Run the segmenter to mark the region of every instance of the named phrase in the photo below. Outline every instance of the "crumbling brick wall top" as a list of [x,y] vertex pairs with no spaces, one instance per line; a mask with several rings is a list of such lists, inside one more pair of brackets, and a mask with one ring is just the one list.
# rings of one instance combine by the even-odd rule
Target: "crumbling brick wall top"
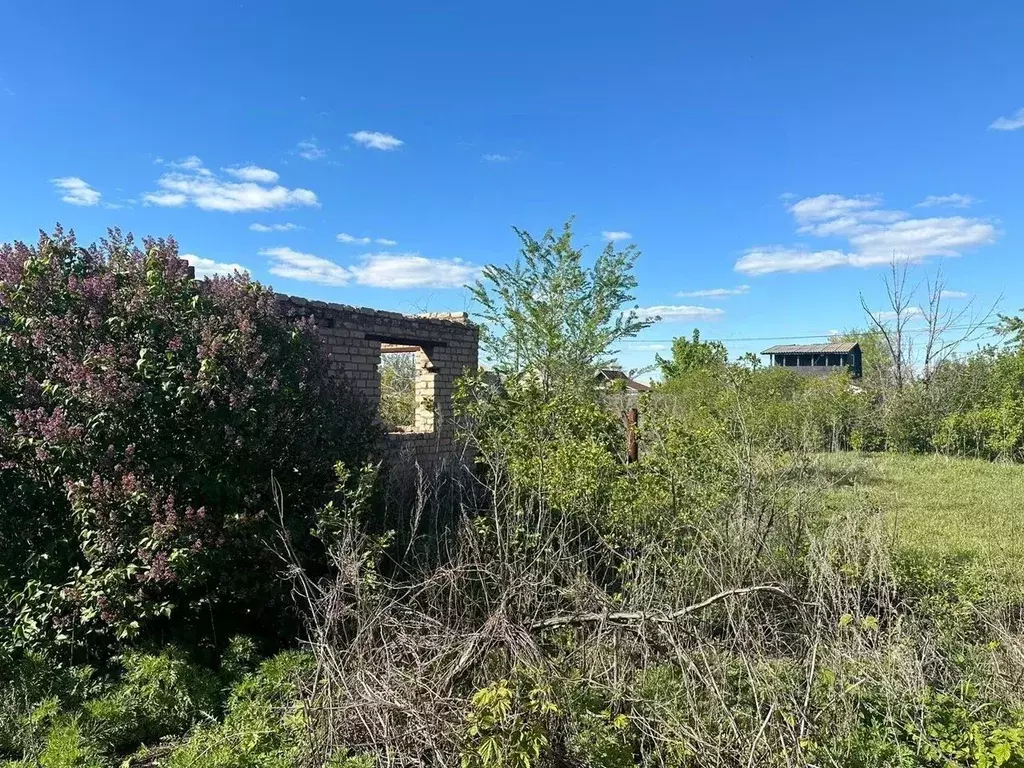
[[414,349],[416,366],[415,394],[417,406],[415,422],[406,429],[389,435],[389,442],[395,452],[422,463],[455,460],[462,454],[462,446],[457,444],[452,401],[455,380],[465,372],[477,369],[479,330],[465,312],[412,315],[280,295],[281,307],[289,317],[314,317],[329,354],[332,374],[344,379],[375,408],[380,404],[380,380],[379,369],[381,354],[395,348]]

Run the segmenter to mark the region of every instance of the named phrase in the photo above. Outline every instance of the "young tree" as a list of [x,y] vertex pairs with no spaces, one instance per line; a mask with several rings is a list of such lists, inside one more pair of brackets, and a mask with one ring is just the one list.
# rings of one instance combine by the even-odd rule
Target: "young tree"
[[570,219],[558,236],[550,230],[539,239],[515,229],[522,245],[519,259],[509,267],[489,266],[473,290],[482,324],[482,345],[494,373],[462,380],[458,401],[460,414],[474,426],[470,433],[479,458],[497,472],[504,472],[516,487],[543,495],[564,512],[576,508],[581,515],[594,506],[595,498],[609,492],[619,464],[615,454],[625,449],[621,420],[608,409],[596,372],[610,363],[617,343],[649,326],[654,319],[642,318],[631,304],[636,283],[632,270],[639,253],[633,245],[619,252],[609,243],[588,269],[583,262],[583,251],[574,246]]
[[882,311],[874,311],[870,309],[864,296],[860,296],[861,305],[871,324],[884,342],[891,364],[892,382],[895,389],[900,391],[913,377],[913,335],[908,332],[908,325],[921,314],[920,308],[914,304],[915,287],[907,288],[908,266],[907,261],[899,261],[894,257],[890,264],[890,274],[883,278],[889,309]]
[[701,341],[698,329],[694,329],[690,340],[683,336],[674,339],[672,345],[672,356],[671,361],[656,355],[656,360],[666,381],[677,378],[693,371],[711,369],[724,365],[729,357],[725,344],[719,341]]
[[635,306],[629,308],[637,282],[631,270],[640,253],[633,244],[620,252],[609,242],[588,269],[583,262],[583,250],[574,246],[571,218],[558,235],[549,229],[539,240],[519,229],[513,229],[521,242],[520,256],[512,266],[486,266],[482,278],[471,288],[482,323],[481,346],[497,373],[535,375],[544,387],[585,385],[592,388],[597,370],[611,363],[616,343],[637,333],[653,323],[654,319],[640,317]]
[[[994,328],[995,332],[1004,338],[1006,344],[1014,348],[1019,349],[1024,348],[1024,319],[1018,315],[1012,315],[1014,316],[998,314],[998,322]],[[1024,312],[1024,308],[1020,311]]]
[[860,383],[868,389],[874,392],[881,392],[890,388],[893,378],[891,354],[885,340],[878,331],[870,329],[855,329],[836,334],[829,337],[830,343],[851,342],[859,344],[862,354],[862,370]]

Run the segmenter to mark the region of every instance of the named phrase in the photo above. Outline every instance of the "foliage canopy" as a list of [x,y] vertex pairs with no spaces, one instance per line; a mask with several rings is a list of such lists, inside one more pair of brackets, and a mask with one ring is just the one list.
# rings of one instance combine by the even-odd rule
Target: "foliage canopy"
[[74,236],[59,229],[33,246],[17,243],[0,247],[0,499],[0,591],[8,597],[0,607],[0,642],[31,647],[57,642],[86,646],[95,640],[132,637],[160,627],[182,631],[198,622],[222,633],[234,624],[268,621],[282,609],[283,588],[267,545],[277,523],[272,477],[287,500],[287,523],[299,531],[308,529],[308,517],[332,490],[334,461],[363,462],[373,444],[372,414],[328,378],[326,360],[312,323],[284,318],[273,292],[239,274],[194,282],[173,240],[146,240],[141,248],[115,230],[97,246],[79,247]]

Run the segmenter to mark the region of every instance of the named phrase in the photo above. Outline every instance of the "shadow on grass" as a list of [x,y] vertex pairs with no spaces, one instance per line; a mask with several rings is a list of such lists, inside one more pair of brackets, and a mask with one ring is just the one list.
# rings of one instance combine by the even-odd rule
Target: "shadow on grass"
[[811,464],[813,476],[828,487],[834,489],[858,486],[876,486],[882,484],[884,480],[878,468],[874,466],[868,457],[858,453],[848,452],[835,454],[819,454]]

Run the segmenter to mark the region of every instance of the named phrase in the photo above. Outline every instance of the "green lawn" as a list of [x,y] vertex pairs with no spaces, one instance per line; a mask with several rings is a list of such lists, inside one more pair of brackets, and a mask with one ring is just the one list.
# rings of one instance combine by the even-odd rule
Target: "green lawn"
[[940,456],[917,456],[890,454],[850,454],[822,456],[822,463],[837,482],[837,492],[843,495],[856,494],[881,507],[900,542],[906,547],[937,554],[966,555],[995,569],[1010,566],[1019,573],[1024,570],[1024,466],[999,464],[969,459],[953,459]]

